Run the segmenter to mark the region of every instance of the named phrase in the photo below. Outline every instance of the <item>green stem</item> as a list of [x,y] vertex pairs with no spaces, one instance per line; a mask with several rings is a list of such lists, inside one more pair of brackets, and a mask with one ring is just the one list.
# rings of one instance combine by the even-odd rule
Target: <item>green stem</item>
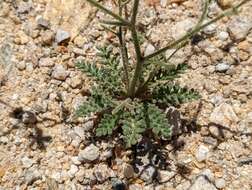
[[108,9],[106,8],[102,5],[96,1],[94,0],[87,0],[88,2],[92,4],[96,7],[103,11],[104,13],[108,14],[125,25],[129,25],[128,26],[131,24],[126,20],[124,19],[120,16],[114,13]]
[[[120,45],[120,49],[123,65],[125,77],[126,83],[125,81],[126,86],[126,90],[128,93],[129,87],[129,78],[128,69],[129,61],[126,45],[125,38],[125,34],[123,29],[124,28],[120,26],[119,28],[118,35]],[[119,5],[119,15],[121,16],[123,15],[122,10],[123,12],[123,8],[121,0],[118,1]]]
[[131,26],[130,28],[133,42],[136,55],[136,66],[135,68],[133,77],[131,81],[129,89],[128,94],[130,97],[134,97],[137,83],[138,82],[141,75],[142,69],[144,62],[141,52],[141,50],[137,33],[136,26],[136,18],[138,10],[139,4],[139,0],[135,0],[133,6],[133,10],[131,20]]

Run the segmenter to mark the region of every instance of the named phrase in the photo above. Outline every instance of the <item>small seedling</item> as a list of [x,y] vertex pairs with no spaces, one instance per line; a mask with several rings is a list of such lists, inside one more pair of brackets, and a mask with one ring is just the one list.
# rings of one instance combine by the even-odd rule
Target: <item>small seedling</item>
[[[170,125],[165,113],[166,108],[172,105],[177,106],[185,102],[199,98],[199,94],[195,91],[179,85],[173,80],[180,76],[187,68],[187,64],[180,64],[175,66],[169,62],[173,55],[181,48],[190,42],[202,29],[226,16],[229,16],[237,12],[238,8],[250,0],[244,0],[232,8],[222,12],[219,16],[207,22],[204,22],[208,13],[208,7],[212,0],[206,0],[203,8],[202,15],[195,27],[194,27],[179,39],[158,50],[151,54],[144,56],[141,49],[142,39],[140,39],[136,20],[139,4],[139,0],[134,0],[131,5],[131,0],[117,0],[118,12],[116,13],[106,8],[98,2],[94,0],[86,0],[90,3],[114,19],[101,21],[104,28],[118,37],[120,56],[113,54],[112,47],[106,46],[98,49],[96,64],[85,62],[78,62],[77,67],[82,70],[85,74],[93,79],[94,83],[87,100],[84,104],[77,109],[77,115],[87,117],[93,114],[96,119],[96,124],[95,128],[97,136],[107,136],[111,135],[116,131],[120,133],[127,147],[134,145],[140,141],[143,135],[147,137],[158,139],[160,138],[167,139],[171,136],[171,132]],[[133,43],[135,54],[129,57],[127,43]],[[174,53],[169,57],[165,59],[164,52],[169,49],[176,49]],[[125,37],[127,32],[131,32],[131,39],[127,41]],[[127,11],[132,7],[131,14]],[[122,66],[120,63],[121,56]]]

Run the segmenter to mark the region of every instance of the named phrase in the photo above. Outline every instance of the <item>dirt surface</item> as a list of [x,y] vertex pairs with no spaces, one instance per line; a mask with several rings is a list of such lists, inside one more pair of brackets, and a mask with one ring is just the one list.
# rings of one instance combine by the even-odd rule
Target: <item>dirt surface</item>
[[[179,132],[168,143],[156,144],[145,139],[133,150],[123,150],[116,138],[92,139],[93,123],[82,118],[74,118],[74,110],[85,100],[84,91],[90,87],[89,79],[74,67],[77,60],[94,60],[97,46],[107,43],[115,45],[114,51],[118,52],[118,43],[113,35],[103,30],[99,23],[99,18],[103,18],[104,14],[94,9],[83,0],[2,0],[0,5],[0,190],[27,189],[31,190],[50,189],[82,190],[87,189],[173,190],[213,190],[217,189],[232,190],[252,190],[252,184],[252,66],[252,0],[241,8],[239,14],[230,18],[226,18],[204,29],[191,43],[181,50],[172,58],[171,62],[177,64],[186,62],[190,67],[178,80],[181,84],[198,90],[202,99],[182,105],[179,109],[183,115],[177,117],[175,122]],[[142,45],[142,51],[147,52],[163,46],[182,35],[196,23],[201,13],[202,1],[167,0],[153,1],[141,1],[138,23],[145,41]],[[236,1],[214,1],[209,8],[208,19],[212,18]],[[102,1],[109,8],[114,6],[111,1]],[[173,50],[167,50],[166,55],[170,55]],[[133,48],[128,51],[133,54]]]

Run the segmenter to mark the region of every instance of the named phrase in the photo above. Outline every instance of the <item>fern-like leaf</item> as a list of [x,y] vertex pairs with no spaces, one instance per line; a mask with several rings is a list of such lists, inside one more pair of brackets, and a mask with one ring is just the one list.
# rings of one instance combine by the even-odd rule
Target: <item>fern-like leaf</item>
[[101,68],[98,68],[96,64],[92,64],[87,62],[81,61],[77,63],[76,66],[79,69],[83,72],[86,73],[87,76],[92,77],[93,77],[97,80],[102,80],[105,75],[105,71]]
[[167,118],[166,117],[165,113],[156,106],[152,104],[148,104],[150,105],[147,105],[147,117],[148,117],[146,121],[147,123],[148,128],[152,128],[153,133],[157,135],[157,136],[161,136],[165,138],[171,137],[170,136],[171,134],[170,125]]
[[113,101],[112,103],[111,97],[102,92],[98,92],[100,91],[98,89],[94,89],[91,96],[87,98],[89,99],[80,106],[79,107],[76,112],[76,115],[80,117],[81,116],[87,116],[92,113],[97,113],[102,112],[102,111],[114,106]]
[[114,129],[116,128],[117,122],[119,118],[119,115],[118,114],[114,115],[110,114],[104,114],[103,117],[100,122],[97,129],[96,130],[96,136],[103,136],[110,135],[112,134]]
[[188,65],[184,63],[180,64],[176,65],[178,66],[172,65],[168,65],[164,67],[164,66],[159,70],[155,76],[154,81],[161,80],[174,80],[176,78],[180,77],[180,74],[184,73],[185,71],[188,67]]
[[126,142],[126,147],[129,147],[138,143],[142,136],[141,134],[145,131],[145,125],[144,120],[137,120],[133,118],[128,118],[125,120],[123,120],[122,130],[123,130],[124,141]]
[[195,90],[186,88],[187,87],[181,87],[177,84],[173,84],[167,83],[169,84],[165,84],[157,86],[154,88],[152,94],[154,99],[159,103],[166,105],[171,105],[178,106],[178,105],[189,101],[192,100],[198,99],[200,97],[198,93]]

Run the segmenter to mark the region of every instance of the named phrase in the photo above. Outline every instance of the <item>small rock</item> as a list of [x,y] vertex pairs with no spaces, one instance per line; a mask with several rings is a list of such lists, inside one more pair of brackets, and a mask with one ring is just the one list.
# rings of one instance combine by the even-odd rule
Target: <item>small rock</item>
[[17,38],[18,40],[15,39],[15,42],[18,44],[23,45],[28,43],[29,42],[29,38],[23,31],[19,31],[17,35],[19,37]]
[[215,24],[211,24],[209,25],[203,29],[203,32],[208,35],[211,35],[215,33],[216,31],[217,25]]
[[224,9],[232,7],[233,3],[234,0],[217,0],[218,5],[222,8]]
[[1,137],[0,138],[0,143],[7,144],[9,141],[8,137],[4,136],[3,136]]
[[76,148],[78,148],[80,145],[82,141],[80,137],[76,137],[73,141],[72,139],[71,145]]
[[215,66],[215,70],[218,72],[224,72],[228,71],[228,70],[230,67],[230,65],[224,62],[222,63],[220,63]]
[[32,7],[32,3],[28,2],[23,2],[25,1],[21,2],[18,6],[17,12],[20,14],[30,13],[29,12],[31,11]]
[[60,172],[55,171],[55,173],[54,171],[51,175],[51,178],[55,180],[56,182],[61,183],[63,182],[62,176]]
[[68,74],[69,74],[63,66],[64,65],[59,64],[55,66],[52,73],[52,77],[55,79],[63,81],[67,78]]
[[49,30],[46,31],[42,33],[41,34],[41,38],[43,45],[51,45],[53,43],[54,37],[54,32],[53,32]]
[[134,169],[131,165],[127,164],[124,164],[122,167],[123,171],[123,175],[125,178],[129,178],[128,179],[133,177],[134,175]]
[[152,181],[157,175],[157,171],[155,167],[151,166],[147,166],[146,168],[145,166],[141,172],[140,178],[146,182],[152,182]]
[[202,176],[203,176],[207,177],[210,181],[214,181],[214,176],[213,172],[209,169],[205,169],[199,174]]
[[77,127],[74,127],[74,131],[82,140],[85,139],[85,132],[83,128],[79,126],[75,126]]
[[202,145],[200,145],[197,151],[195,156],[196,156],[197,161],[201,162],[207,159],[209,151],[209,150],[206,146]]
[[160,3],[161,7],[165,8],[167,4],[167,0],[160,0]]
[[58,29],[56,33],[56,35],[55,39],[58,44],[59,44],[68,40],[70,40],[70,36],[71,37],[69,33],[69,32],[59,29]]
[[174,171],[162,170],[159,171],[158,179],[159,183],[164,183],[172,179],[176,174]]
[[41,58],[39,61],[39,66],[42,67],[53,67],[54,66],[54,62],[53,59],[49,58]]
[[219,143],[218,142],[215,138],[209,137],[205,137],[203,140],[203,142],[210,145],[215,146]]
[[80,88],[82,84],[82,82],[83,82],[81,77],[79,76],[74,76],[76,77],[71,78],[70,82],[70,86],[74,89],[76,88]]
[[33,112],[29,111],[24,111],[24,113],[22,115],[22,122],[25,124],[35,124],[37,122],[37,118],[35,114]]
[[224,103],[215,108],[210,116],[210,122],[221,125],[227,127],[231,126],[232,125],[237,123],[239,119],[235,113],[231,105],[227,104],[228,103]]
[[155,51],[155,47],[151,44],[148,44],[145,50],[144,55],[146,56],[151,54]]
[[25,176],[24,176],[26,184],[29,185],[33,184],[34,182],[42,178],[41,174],[38,170],[30,169],[25,172]]
[[117,178],[112,178],[111,181],[113,190],[126,190],[125,183],[124,185],[123,181]]
[[216,179],[215,182],[216,187],[219,189],[223,189],[226,185],[226,181],[222,178],[218,179]]
[[214,96],[210,99],[211,103],[212,103],[217,106],[224,102],[224,100],[223,96],[217,95]]
[[195,24],[195,22],[193,20],[189,19],[184,19],[184,20],[177,22],[172,28],[172,36],[175,40],[180,38],[184,35],[185,35],[188,30],[192,28]]
[[228,32],[224,31],[222,31],[218,33],[218,39],[222,41],[226,41],[229,37],[229,36]]
[[16,66],[20,71],[25,70],[26,66],[26,63],[23,61],[19,62],[16,64]]
[[228,32],[230,33],[231,37],[238,41],[239,41],[246,38],[247,35],[252,27],[252,23],[251,19],[244,17],[233,17],[233,19],[229,22],[228,27]]
[[96,177],[97,181],[99,181],[101,183],[107,180],[108,178],[115,177],[113,170],[108,167],[107,165],[103,164],[98,164],[100,165],[96,165],[96,167],[94,169],[94,176]]
[[49,29],[50,28],[50,24],[48,20],[44,19],[43,17],[39,17],[37,20],[37,22],[38,26],[42,27],[46,29]]
[[93,144],[90,145],[83,150],[79,152],[78,159],[81,162],[91,162],[97,160],[99,157],[99,148],[97,147]]
[[73,178],[78,171],[79,170],[77,166],[76,165],[72,165],[71,164],[70,169],[68,172],[70,178]]
[[194,181],[192,185],[189,189],[190,190],[217,190],[214,185],[210,182],[206,176],[200,175],[202,176],[198,176],[195,181]]
[[75,156],[71,158],[72,163],[78,166],[82,164],[81,163],[78,159],[78,156]]
[[82,126],[83,130],[86,132],[87,132],[93,129],[94,125],[94,121],[92,120],[85,122]]
[[105,161],[113,156],[113,154],[112,150],[107,150],[103,152],[101,156],[101,160]]
[[21,160],[22,164],[24,167],[25,168],[30,168],[34,163],[34,161],[26,156],[24,156]]

